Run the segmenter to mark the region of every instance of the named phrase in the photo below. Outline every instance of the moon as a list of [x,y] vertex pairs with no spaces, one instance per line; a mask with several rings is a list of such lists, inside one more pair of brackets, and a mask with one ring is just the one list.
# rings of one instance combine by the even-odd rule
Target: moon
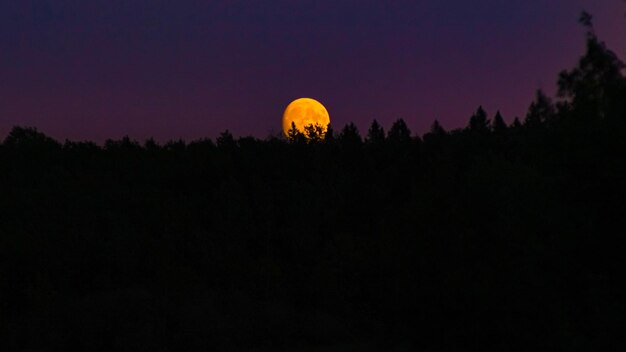
[[300,98],[291,102],[286,108],[283,114],[283,118],[282,122],[284,135],[288,136],[288,132],[292,126],[292,122],[294,123],[297,130],[303,133],[305,126],[314,125],[319,125],[322,127],[324,135],[326,133],[327,127],[330,122],[329,114],[325,107],[317,100],[309,98]]

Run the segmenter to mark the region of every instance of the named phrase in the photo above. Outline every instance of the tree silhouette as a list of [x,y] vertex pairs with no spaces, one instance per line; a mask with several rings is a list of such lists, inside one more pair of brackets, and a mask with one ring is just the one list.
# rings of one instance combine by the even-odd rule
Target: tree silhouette
[[547,123],[554,123],[554,119],[556,118],[556,109],[551,100],[541,90],[537,90],[535,100],[530,104],[524,123],[527,128],[533,129],[537,129],[546,124]]
[[155,138],[148,138],[144,143],[143,147],[148,151],[156,152],[157,151],[161,148],[160,147],[154,139]]
[[327,125],[326,132],[324,135],[324,139],[325,143],[329,144],[333,142],[335,138],[334,130],[331,125],[330,123]]
[[379,145],[385,141],[385,134],[384,130],[380,124],[374,119],[368,131],[367,137],[366,138],[366,142],[369,144],[375,145]]
[[521,128],[522,127],[522,123],[520,121],[519,117],[515,117],[512,123],[511,124],[511,128],[515,130],[517,130]]
[[308,125],[304,127],[304,134],[306,137],[308,142],[311,143],[317,143],[323,140],[324,138],[325,130],[324,132],[324,127],[316,123],[317,124],[314,124]]
[[593,32],[592,15],[589,13],[585,11],[583,11],[580,16],[579,19],[579,23],[580,23],[588,30],[588,34],[593,34]]
[[346,147],[350,148],[354,148],[359,146],[363,143],[359,132],[357,127],[353,123],[349,123],[342,129],[339,135],[338,139],[340,144]]
[[115,140],[109,139],[105,141],[104,148],[105,150],[109,150],[122,152],[127,151],[137,151],[141,149],[140,145],[137,141],[132,139],[128,136],[124,136],[121,140]]
[[61,146],[58,142],[42,133],[33,127],[21,127],[17,126],[12,129],[4,140],[3,145],[9,148],[32,149],[38,149],[42,150],[51,149],[57,149]]
[[236,142],[232,134],[229,130],[224,130],[217,139],[217,147],[222,149],[231,151],[235,149],[236,147]]
[[407,144],[411,141],[411,132],[406,123],[403,119],[399,119],[394,122],[389,130],[387,137],[390,143],[402,145]]
[[288,131],[287,136],[288,140],[292,143],[297,143],[301,144],[306,142],[306,135],[299,130],[297,128],[294,122],[292,120],[291,127]]
[[507,128],[507,126],[500,112],[501,111],[497,111],[495,116],[492,122],[492,127],[493,131],[497,134],[501,134],[505,132]]
[[565,70],[560,73],[558,83],[558,95],[566,100],[571,106],[575,118],[587,120],[594,117],[601,119],[608,118],[615,118],[624,119],[624,112],[626,112],[626,104],[621,97],[626,90],[623,76],[621,70],[625,68],[624,63],[596,37],[591,22],[591,17],[584,12],[581,16],[581,22],[587,29],[586,53],[580,59],[577,67],[571,70]]
[[626,344],[623,328],[626,309],[624,302],[626,203],[626,127],[620,109],[626,100],[619,60],[589,32],[587,51],[576,67],[562,74],[558,84],[562,95],[556,104],[539,90],[522,124],[517,116],[508,128],[498,111],[490,123],[482,106],[470,117],[467,128],[447,131],[435,119],[422,145],[403,120],[395,121],[386,138],[383,127],[373,121],[364,144],[356,126],[350,122],[336,135],[329,125],[324,135],[316,125],[302,133],[292,125],[287,138],[234,137],[227,129],[213,143],[212,139],[159,143],[151,138],[142,145],[128,137],[103,143],[65,141],[62,145],[34,128],[14,127],[0,146],[0,350],[164,350],[291,350],[356,349],[354,341],[383,350],[449,351],[472,350],[615,350]]
[[441,143],[446,135],[448,134],[446,130],[442,127],[438,120],[435,120],[431,126],[429,132],[425,134],[423,138],[425,143]]
[[431,126],[430,131],[430,133],[436,136],[444,136],[442,135],[448,134],[447,133],[443,127],[441,125],[438,120],[435,120]]
[[489,131],[489,122],[486,111],[484,110],[482,106],[479,106],[475,113],[470,117],[468,128],[470,132],[479,133],[483,134]]

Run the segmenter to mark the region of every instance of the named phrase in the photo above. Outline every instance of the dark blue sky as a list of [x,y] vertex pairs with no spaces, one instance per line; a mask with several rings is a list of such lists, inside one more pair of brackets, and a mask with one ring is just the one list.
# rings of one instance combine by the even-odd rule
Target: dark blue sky
[[623,59],[626,52],[626,3],[621,0],[555,0],[393,1],[349,0],[321,1],[79,0],[0,0],[0,139],[16,124],[34,126],[56,138],[103,140],[127,135],[140,140],[153,136],[159,140],[213,137],[227,128],[237,135],[252,135],[263,138],[279,130],[282,111],[291,100],[305,96],[320,100],[328,109],[335,128],[353,120],[363,133],[375,117],[386,127],[402,116],[414,132],[423,134],[437,117],[447,129],[463,127],[477,106],[482,104],[491,116],[500,109],[508,122],[516,115],[523,117],[537,87],[553,94],[558,71],[572,67],[585,48],[583,30],[576,21],[582,8],[592,12],[599,36]]

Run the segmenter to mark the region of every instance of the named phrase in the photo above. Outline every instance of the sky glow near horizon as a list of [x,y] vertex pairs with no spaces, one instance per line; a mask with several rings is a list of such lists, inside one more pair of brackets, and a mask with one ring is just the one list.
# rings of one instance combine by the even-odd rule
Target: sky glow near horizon
[[235,136],[252,135],[261,138],[280,133],[282,113],[291,100],[305,95],[322,101],[333,117],[335,130],[353,120],[363,135],[374,118],[387,130],[396,119],[403,118],[415,134],[424,134],[436,118],[447,129],[464,127],[473,111],[482,104],[491,118],[499,109],[508,123],[516,116],[523,117],[538,87],[553,95],[559,71],[573,67],[584,50],[584,29],[576,22],[583,8],[592,13],[598,36],[623,60],[626,55],[626,2],[615,0],[506,1],[372,1],[236,1],[96,0],[87,2],[72,0],[0,0],[0,103],[0,139],[15,125],[32,126],[57,139],[102,141],[127,135],[140,141],[152,137],[160,141],[214,137],[228,128]]

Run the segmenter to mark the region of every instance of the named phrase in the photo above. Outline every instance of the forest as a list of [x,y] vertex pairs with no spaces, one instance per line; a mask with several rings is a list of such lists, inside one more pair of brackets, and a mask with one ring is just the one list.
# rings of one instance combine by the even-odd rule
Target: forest
[[507,124],[499,112],[491,115],[479,106],[465,128],[447,130],[436,121],[424,136],[415,136],[401,118],[387,129],[375,121],[363,135],[353,123],[324,135],[291,133],[288,138],[236,138],[226,130],[215,140],[176,141],[160,144],[154,141],[108,140],[102,146],[88,141],[56,141],[33,127],[15,126],[0,145],[0,349],[4,351],[336,351],[496,351],[519,350],[620,351],[626,346],[626,153],[626,80],[623,62],[598,38],[589,22],[584,20],[586,48],[577,65],[558,74],[558,95],[552,98],[539,90],[525,117]]

